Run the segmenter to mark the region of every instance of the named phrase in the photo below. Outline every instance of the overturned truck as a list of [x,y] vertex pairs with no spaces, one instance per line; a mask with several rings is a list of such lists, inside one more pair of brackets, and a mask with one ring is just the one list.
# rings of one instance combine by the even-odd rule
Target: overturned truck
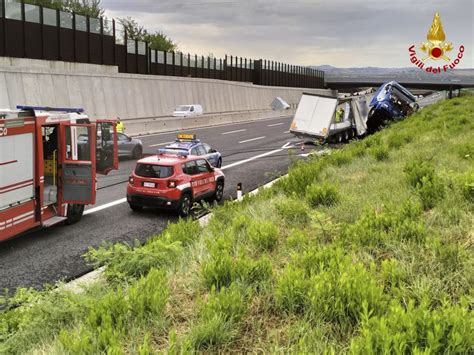
[[389,121],[403,118],[410,114],[417,109],[416,97],[396,82],[392,81],[381,86],[374,95],[367,93],[340,98],[304,93],[301,98],[289,131],[300,139],[309,139],[317,141],[338,143],[350,140],[354,137],[372,133],[378,130]]

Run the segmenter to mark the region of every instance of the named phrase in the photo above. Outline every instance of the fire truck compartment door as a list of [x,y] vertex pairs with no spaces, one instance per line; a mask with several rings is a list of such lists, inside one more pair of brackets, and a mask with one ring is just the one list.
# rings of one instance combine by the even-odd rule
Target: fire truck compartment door
[[96,182],[95,153],[96,138],[93,124],[65,124],[61,126],[61,144],[60,151],[62,170],[61,180],[62,200],[64,203],[85,204],[94,204],[96,196]]
[[34,196],[34,138],[32,133],[20,134],[0,137],[0,210],[28,201],[32,200]]
[[98,174],[107,175],[112,170],[117,170],[119,162],[118,155],[118,140],[116,126],[116,122],[111,120],[96,120],[96,138],[97,142],[96,157],[96,169]]
[[63,164],[63,202],[70,203],[87,204],[91,204],[95,202],[95,180],[93,177],[93,168],[91,164],[68,163]]

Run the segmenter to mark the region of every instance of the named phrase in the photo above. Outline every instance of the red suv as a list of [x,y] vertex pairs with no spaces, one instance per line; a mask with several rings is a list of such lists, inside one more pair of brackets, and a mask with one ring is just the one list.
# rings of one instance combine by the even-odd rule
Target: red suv
[[220,169],[212,167],[206,159],[194,156],[163,154],[152,156],[144,158],[138,161],[134,170],[130,175],[127,190],[127,200],[132,211],[138,211],[145,207],[154,207],[176,209],[181,216],[189,215],[193,202],[205,199],[220,201],[223,197],[224,183],[225,176]]

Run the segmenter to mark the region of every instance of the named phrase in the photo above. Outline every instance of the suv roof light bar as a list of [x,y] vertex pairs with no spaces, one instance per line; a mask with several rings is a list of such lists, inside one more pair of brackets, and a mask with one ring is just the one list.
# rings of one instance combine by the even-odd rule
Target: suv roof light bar
[[157,150],[157,155],[165,155],[163,154],[171,155],[175,155],[178,157],[185,157],[189,156],[189,152],[185,151],[171,152],[172,151],[165,149],[167,148],[161,148]]

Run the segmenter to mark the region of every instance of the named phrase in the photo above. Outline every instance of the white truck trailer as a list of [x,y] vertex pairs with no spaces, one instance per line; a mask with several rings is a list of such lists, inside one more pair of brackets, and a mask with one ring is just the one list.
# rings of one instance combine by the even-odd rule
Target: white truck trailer
[[341,142],[349,140],[356,136],[360,136],[366,133],[367,127],[368,105],[371,95],[366,94],[341,98],[332,97],[307,93],[303,93],[299,103],[298,108],[290,128],[290,132],[301,139],[308,139],[323,142]]

